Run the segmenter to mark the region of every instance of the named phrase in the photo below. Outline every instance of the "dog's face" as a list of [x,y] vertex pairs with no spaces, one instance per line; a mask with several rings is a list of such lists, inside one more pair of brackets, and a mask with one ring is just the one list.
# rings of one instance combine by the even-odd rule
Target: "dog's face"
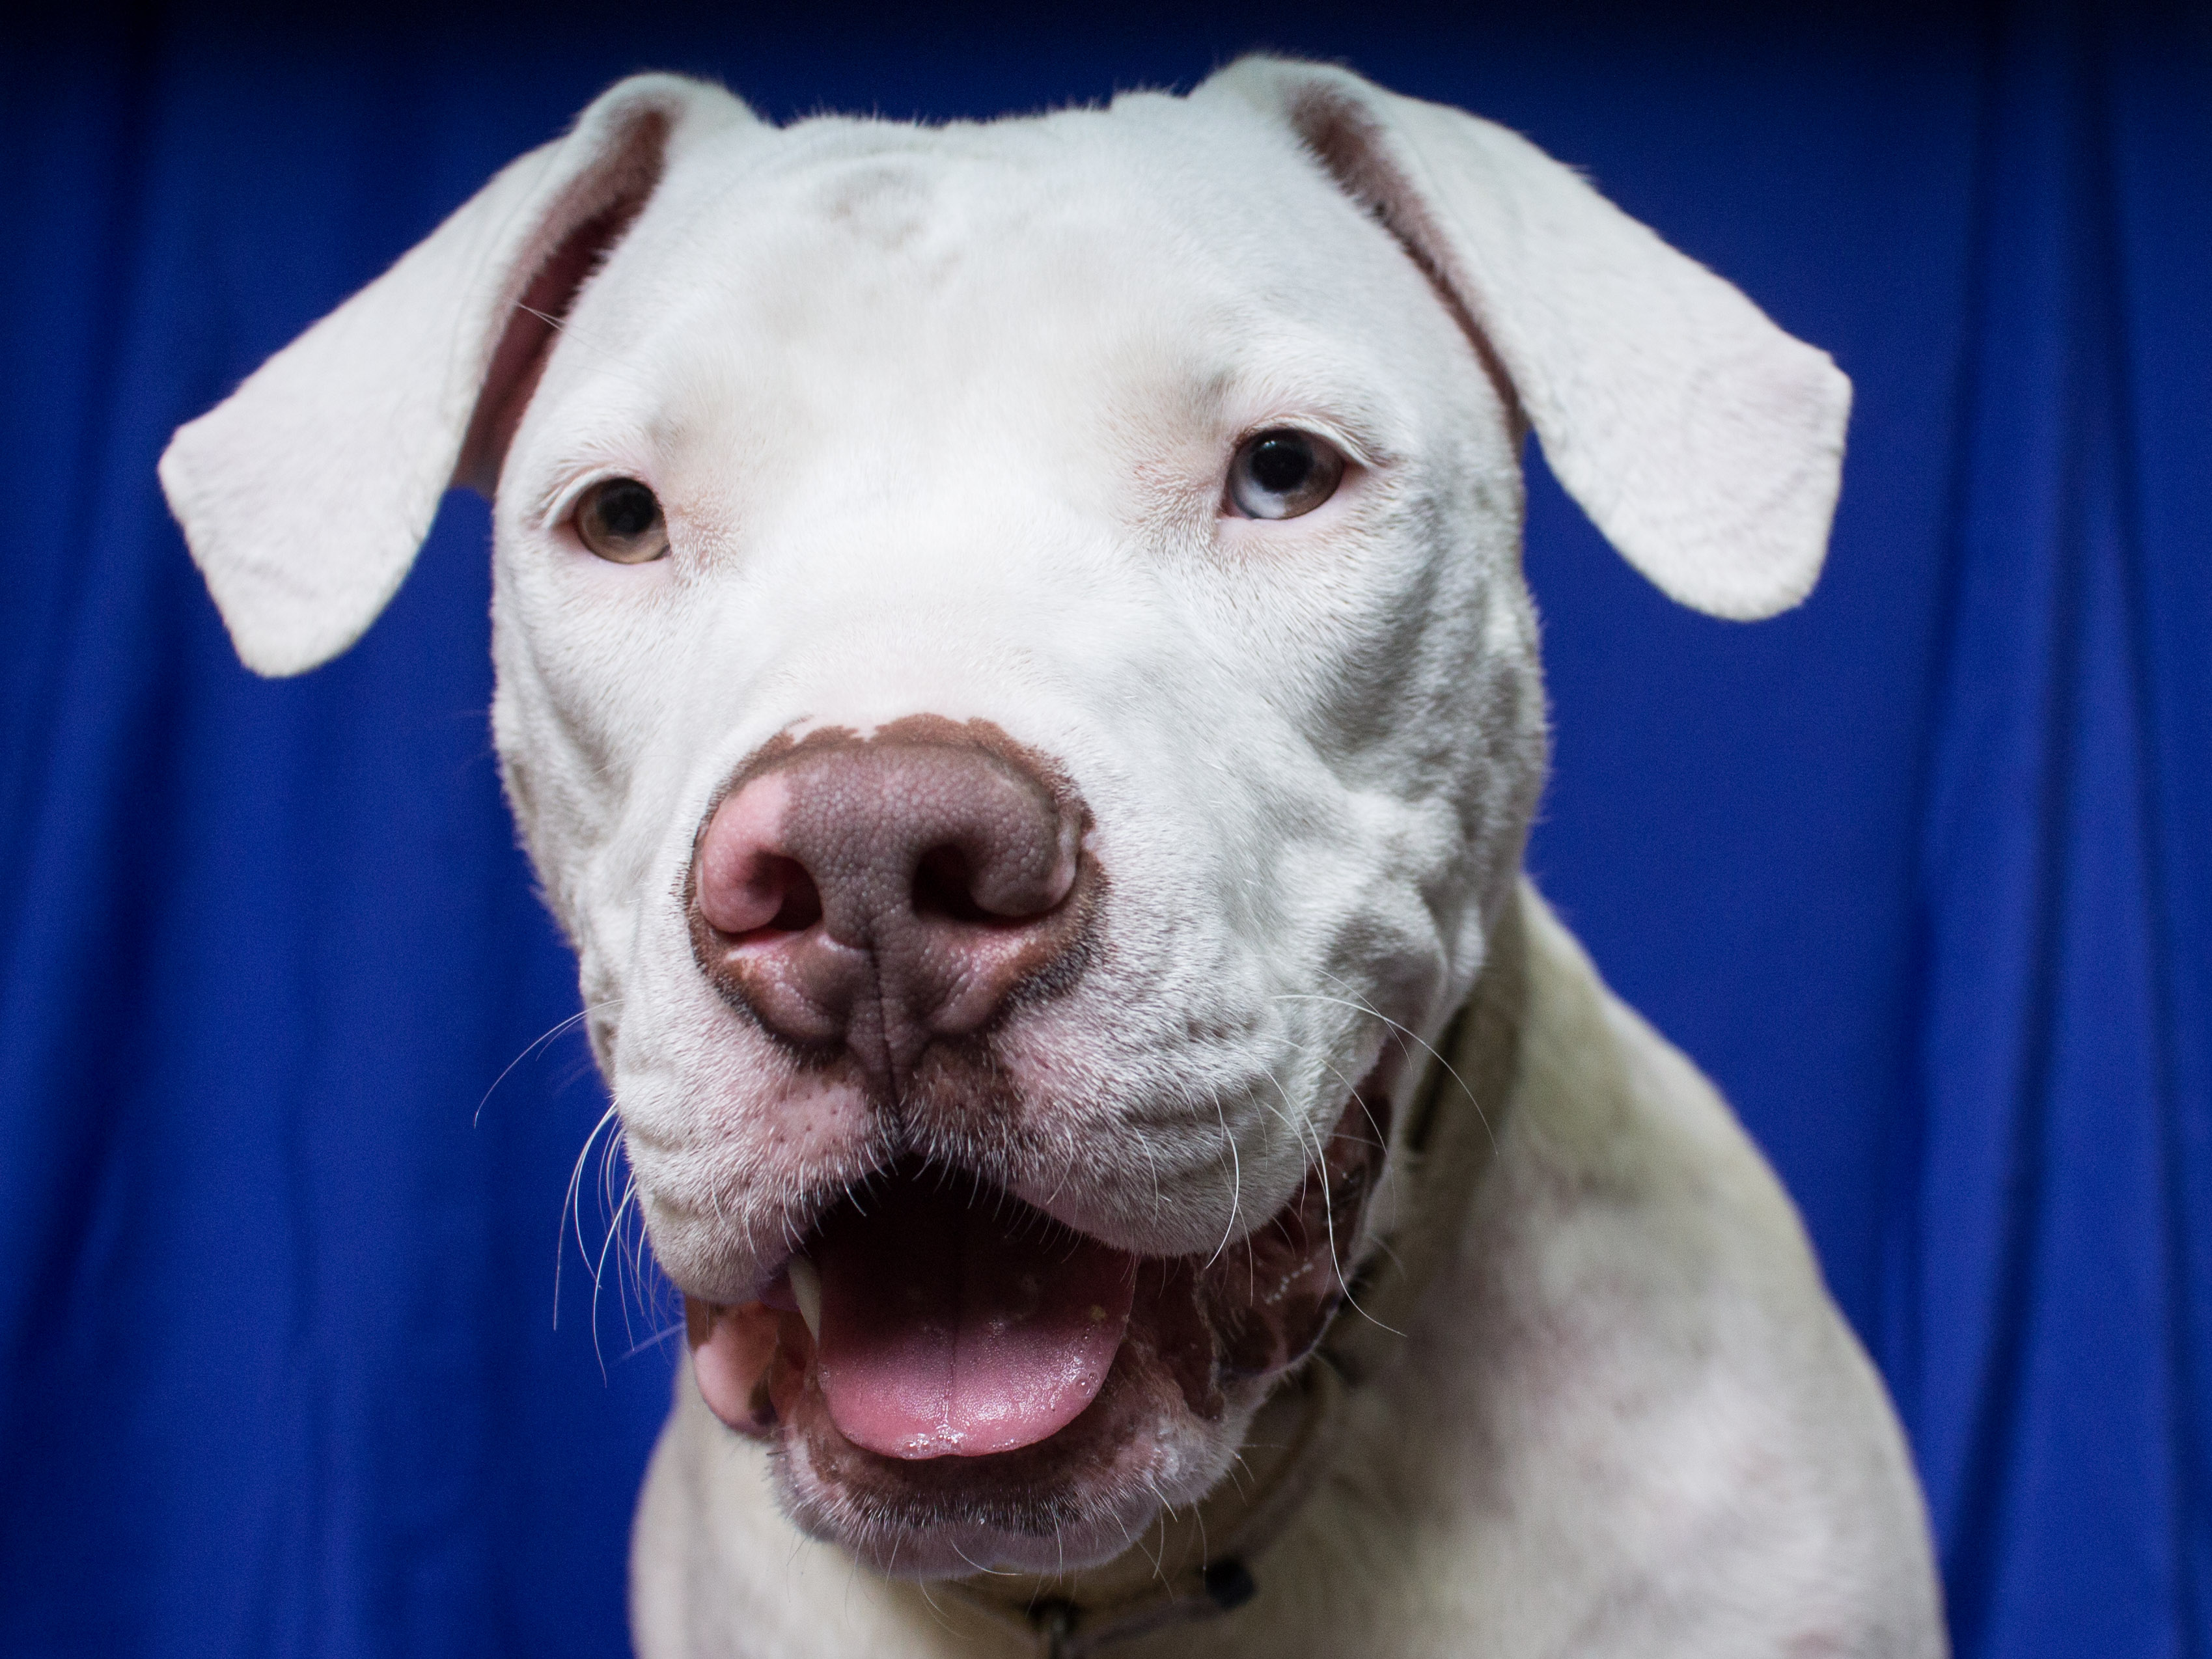
[[[471,343],[432,389],[391,392],[438,440],[387,463],[350,571],[267,581],[270,507],[234,411],[293,422],[329,368],[342,311],[178,443],[164,477],[250,661],[301,667],[365,626],[422,477],[496,479],[495,730],[510,795],[551,902],[568,930],[655,1254],[684,1295],[697,1386],[732,1430],[766,1440],[793,1518],[888,1571],[1071,1567],[1115,1554],[1161,1505],[1194,1502],[1224,1474],[1253,1409],[1319,1337],[1387,1208],[1389,1129],[1421,1051],[1473,983],[1541,779],[1544,734],[1533,616],[1517,568],[1523,407],[1586,504],[1665,586],[1707,607],[1745,615],[1794,599],[1819,562],[1795,531],[1841,424],[1833,371],[1518,142],[1452,115],[1501,179],[1539,167],[1498,242],[1555,243],[1660,288],[1661,334],[1689,320],[1712,334],[1687,376],[1660,363],[1674,433],[1568,441],[1576,421],[1620,427],[1620,386],[1587,384],[1620,354],[1572,268],[1522,272],[1518,301],[1468,274],[1493,254],[1424,183],[1440,118],[1336,72],[1258,63],[1185,100],[1149,95],[1027,121],[931,130],[825,119],[774,132],[714,89],[658,79],[617,88],[564,144],[528,159],[363,297],[343,374],[389,376],[392,319],[445,305],[420,337]],[[1797,477],[1696,480],[1761,463],[1757,421],[1798,422]]]
[[[1413,261],[1278,128],[1155,97],[980,132],[818,121],[767,141],[744,131],[686,159],[577,301],[509,451],[498,487],[497,735],[532,848],[574,939],[656,1254],[696,1305],[739,1309],[879,1203],[948,1211],[915,1224],[988,1229],[1015,1201],[1107,1248],[1112,1264],[1076,1253],[1066,1295],[1103,1306],[1139,1259],[1182,1262],[1109,1348],[1046,1410],[1016,1360],[880,1429],[804,1355],[787,1401],[746,1404],[767,1366],[724,1319],[699,1363],[726,1414],[772,1434],[798,1510],[917,1570],[1115,1550],[1158,1502],[1193,1500],[1218,1479],[1265,1375],[1231,1376],[1221,1292],[1246,1289],[1249,1234],[1290,1205],[1363,1085],[1381,1121],[1405,1029],[1432,1034],[1482,955],[1479,905],[1511,869],[1542,757],[1532,620],[1518,574],[1513,416]],[[834,829],[787,823],[807,807],[876,819],[933,773],[960,793],[1005,792],[1066,870],[1006,915],[909,922],[911,951],[874,914],[838,915]],[[744,969],[812,948],[811,931],[879,958],[940,950],[984,1005],[930,1022],[940,988],[889,961],[860,964],[860,1006],[785,1011]],[[821,889],[791,927],[712,915],[713,854],[738,803],[774,793],[732,858],[786,857]],[[577,522],[611,478],[649,488],[669,550],[639,565],[595,556]],[[963,828],[941,809],[853,854],[928,915],[923,856]],[[1042,923],[1055,936],[1003,977],[974,959]],[[969,1328],[994,1311],[946,1289],[931,1315]],[[907,1416],[925,1448],[952,1458],[898,1456]],[[1075,1405],[1090,1421],[1028,1443]],[[967,882],[1009,848],[970,849]],[[842,1284],[823,1285],[834,1346]]]

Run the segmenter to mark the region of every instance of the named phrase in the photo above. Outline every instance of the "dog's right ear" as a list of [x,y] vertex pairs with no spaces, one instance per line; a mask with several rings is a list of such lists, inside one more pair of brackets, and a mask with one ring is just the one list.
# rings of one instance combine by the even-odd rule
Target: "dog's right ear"
[[349,648],[382,610],[405,575],[450,483],[471,484],[489,494],[555,329],[580,289],[651,196],[674,155],[715,132],[758,122],[740,101],[716,85],[670,76],[641,76],[621,82],[591,104],[568,135],[515,161],[385,274],[264,364],[223,404],[178,431],[159,464],[163,489],[245,664],[264,676],[295,675]]
[[1768,617],[1801,601],[1819,576],[1838,494],[1851,387],[1826,354],[1785,334],[1735,288],[1672,248],[1522,137],[1457,110],[1389,93],[1348,71],[1325,65],[1254,57],[1214,76],[1191,96],[1240,101],[1291,129],[1322,168],[1393,236],[1451,302],[1479,347],[1495,354],[1561,483],[1628,561],[1675,600],[1712,615],[1744,620]]

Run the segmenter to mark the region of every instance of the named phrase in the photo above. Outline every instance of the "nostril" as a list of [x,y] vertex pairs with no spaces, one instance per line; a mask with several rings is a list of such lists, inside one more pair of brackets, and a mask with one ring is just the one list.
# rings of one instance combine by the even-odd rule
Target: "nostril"
[[910,901],[918,916],[971,923],[986,923],[1013,920],[988,913],[975,898],[971,866],[965,852],[958,845],[947,844],[931,848],[918,860]]
[[773,877],[781,886],[781,900],[767,929],[773,931],[800,932],[822,920],[823,908],[818,888],[805,869],[793,859],[773,857],[764,860],[775,866]]
[[[917,860],[910,891],[911,909],[918,918],[1012,928],[1025,927],[1039,922],[1060,908],[1073,885],[1072,857],[1065,848],[1055,868],[1040,872],[1018,856],[1001,856],[987,842],[980,860],[971,851],[973,842],[964,840],[943,842],[924,852]],[[1049,848],[1032,848],[1031,854],[1049,853]]]
[[765,935],[804,931],[822,919],[823,906],[818,887],[802,865],[789,857],[759,851],[745,860],[733,878],[702,884],[699,900],[702,915],[718,931],[742,940]]

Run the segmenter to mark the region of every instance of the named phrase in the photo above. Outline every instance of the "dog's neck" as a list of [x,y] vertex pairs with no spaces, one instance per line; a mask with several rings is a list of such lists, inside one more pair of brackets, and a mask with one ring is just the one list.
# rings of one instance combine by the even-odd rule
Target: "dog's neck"
[[1406,1195],[1393,1227],[1369,1248],[1337,1313],[1310,1357],[1278,1387],[1246,1431],[1243,1478],[1227,1481],[1200,1505],[1164,1516],[1156,1546],[1148,1538],[1101,1566],[1060,1577],[993,1573],[959,1580],[945,1588],[979,1611],[1015,1626],[1049,1659],[1082,1659],[1103,1648],[1169,1626],[1235,1610],[1257,1594],[1267,1553],[1327,1472],[1336,1452],[1347,1397],[1399,1358],[1422,1296],[1458,1240],[1475,1187],[1492,1161],[1513,1095],[1527,995],[1526,933],[1522,889],[1517,880],[1499,910],[1485,966],[1472,993],[1428,1059],[1395,1160]]

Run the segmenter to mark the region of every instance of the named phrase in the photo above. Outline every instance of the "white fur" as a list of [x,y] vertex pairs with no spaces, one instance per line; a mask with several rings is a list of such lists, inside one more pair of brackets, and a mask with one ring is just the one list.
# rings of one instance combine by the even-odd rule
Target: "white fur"
[[[1516,876],[1546,752],[1534,617],[1518,567],[1523,414],[1569,489],[1638,567],[1685,603],[1744,617],[1794,604],[1817,575],[1835,492],[1849,387],[1827,362],[1513,135],[1330,70],[1255,59],[1182,100],[1147,94],[1029,120],[928,129],[826,118],[773,131],[718,89],[661,76],[623,83],[175,441],[162,478],[246,662],[295,672],[345,647],[391,594],[453,474],[496,475],[494,725],[518,822],[571,939],[657,1255],[687,1293],[724,1303],[751,1294],[826,1194],[890,1155],[884,1122],[790,1064],[713,993],[690,957],[679,889],[702,815],[741,760],[777,733],[929,714],[989,720],[1064,765],[1096,816],[1090,846],[1112,880],[1103,951],[1072,991],[1008,1019],[1003,1052],[1029,1103],[1005,1133],[924,1114],[898,1133],[1114,1244],[1154,1252],[1209,1251],[1273,1215],[1397,1026],[1432,1039],[1469,992]],[[1525,1066],[1498,1157],[1400,1366],[1360,1396],[1353,1451],[1266,1563],[1266,1593],[1241,1614],[1129,1652],[1939,1653],[1942,1646],[1918,1497],[1881,1389],[1826,1297],[1787,1200],[1704,1080],[1618,1002],[1537,906]],[[766,1460],[708,1417],[685,1376],[641,1504],[635,1562],[639,1645],[647,1655],[963,1652],[910,1588],[793,1534],[776,1506],[823,1528],[832,1493],[797,1459]],[[619,200],[640,210],[579,295],[501,455],[480,391],[515,302],[563,238]],[[1096,1533],[1055,1541],[1085,1559],[1224,1478],[1256,1398],[1212,1425],[1170,1425],[1139,1446]],[[1241,435],[1288,422],[1332,435],[1355,464],[1325,507],[1279,523],[1223,516],[1223,471]],[[639,568],[592,559],[564,522],[588,483],[641,477],[667,504],[674,554]],[[890,1567],[951,1573],[963,1553],[1037,1568],[1034,1540],[909,1538]]]

